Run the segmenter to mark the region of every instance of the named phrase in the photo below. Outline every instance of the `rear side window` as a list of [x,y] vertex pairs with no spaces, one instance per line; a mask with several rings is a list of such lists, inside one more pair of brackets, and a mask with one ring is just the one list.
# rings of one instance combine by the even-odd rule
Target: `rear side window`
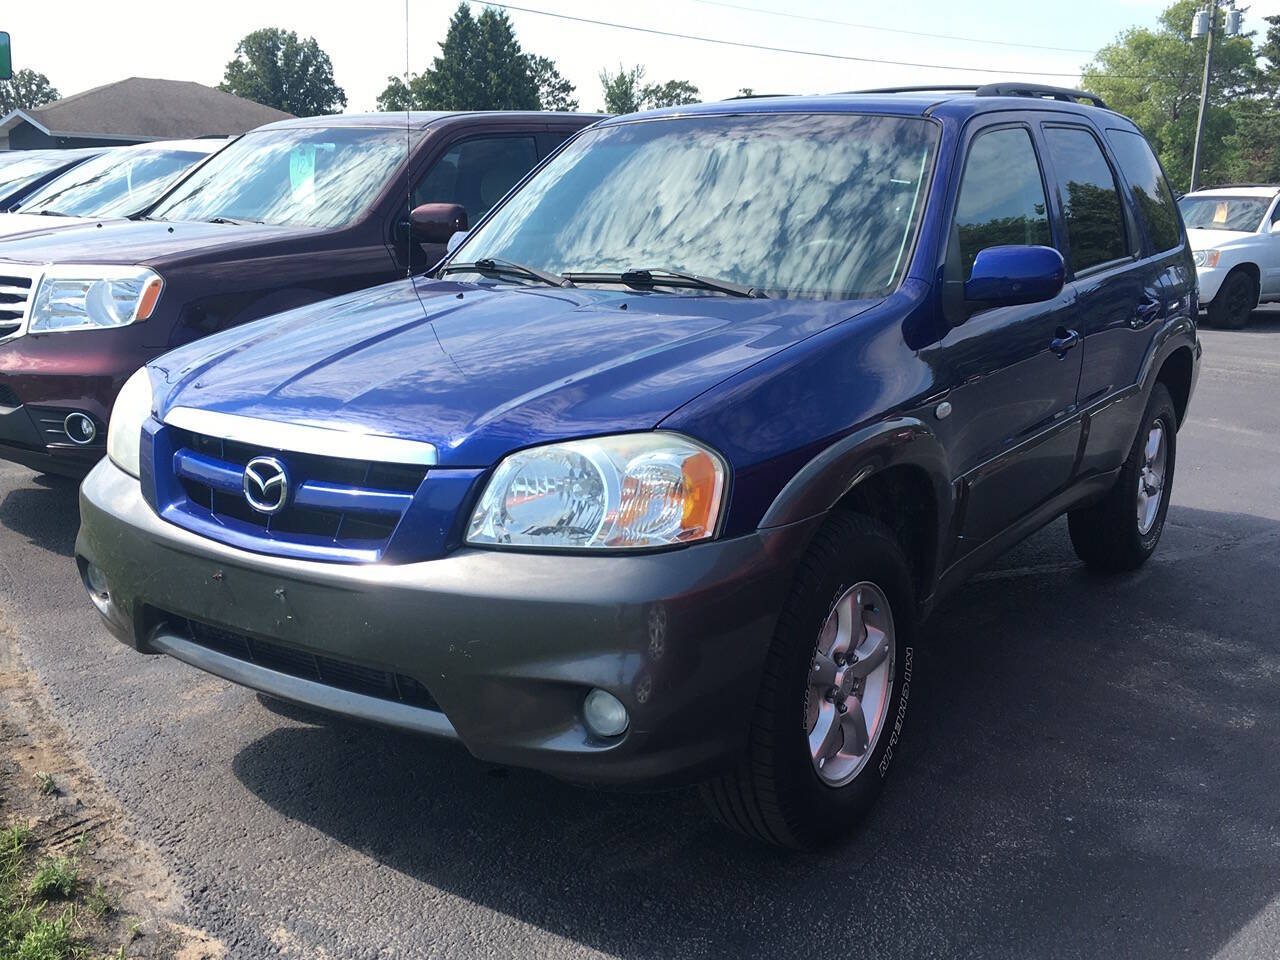
[[1123,258],[1128,254],[1123,209],[1114,176],[1097,141],[1091,133],[1081,128],[1050,127],[1044,131],[1054,169],[1058,178],[1073,271],[1077,273],[1098,265]]
[[1039,165],[1028,131],[1023,128],[1004,128],[980,135],[971,146],[958,198],[951,243],[959,252],[960,279],[969,277],[978,251],[1000,245],[1051,245],[1046,198]]
[[424,177],[413,192],[412,205],[416,206],[426,203],[459,203],[467,210],[468,226],[472,226],[536,164],[538,158],[534,136],[497,136],[465,140],[452,146]]
[[1145,138],[1136,133],[1115,129],[1107,131],[1107,136],[1120,168],[1131,187],[1133,200],[1145,223],[1155,252],[1161,252],[1178,246],[1181,239],[1175,200],[1156,159]]

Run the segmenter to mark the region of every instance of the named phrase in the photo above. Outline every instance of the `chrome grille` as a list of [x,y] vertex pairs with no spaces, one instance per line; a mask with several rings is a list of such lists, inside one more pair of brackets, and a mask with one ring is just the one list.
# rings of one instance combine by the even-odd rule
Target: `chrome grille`
[[35,279],[33,275],[16,271],[10,265],[0,265],[0,340],[13,336],[21,332],[24,327],[35,285]]

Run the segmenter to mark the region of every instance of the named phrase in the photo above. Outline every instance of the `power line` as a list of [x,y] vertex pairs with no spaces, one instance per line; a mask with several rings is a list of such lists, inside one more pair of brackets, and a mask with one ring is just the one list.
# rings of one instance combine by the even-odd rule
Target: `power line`
[[1074,48],[953,35],[933,33],[812,16],[759,7],[727,2],[723,0],[693,0],[695,2],[713,6],[818,23],[843,26],[921,37],[1013,47],[1090,54],[1096,53],[1093,49]]
[[[687,34],[647,27],[633,26],[488,0],[467,0],[471,3],[505,10],[671,38],[689,40],[733,47],[822,58],[843,61],[961,72],[1052,77],[1079,77],[1082,71],[1064,72],[1041,71],[996,67],[980,67],[892,60],[782,47]],[[1149,79],[1135,76],[1128,79]]]

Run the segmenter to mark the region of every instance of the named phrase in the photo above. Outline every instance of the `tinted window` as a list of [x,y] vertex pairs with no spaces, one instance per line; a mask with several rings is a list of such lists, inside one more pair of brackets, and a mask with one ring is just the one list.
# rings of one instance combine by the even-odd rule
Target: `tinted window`
[[1051,159],[1059,182],[1073,271],[1080,272],[1093,266],[1122,258],[1128,253],[1122,205],[1113,174],[1095,138],[1088,131],[1077,128],[1047,128],[1045,134]]
[[1000,245],[1051,245],[1046,198],[1039,165],[1028,131],[1022,128],[1007,128],[980,135],[971,146],[957,203],[952,241],[959,249],[960,279],[968,278],[978,251]]
[[[689,117],[612,124],[588,130],[548,162],[458,253],[459,259],[502,258],[560,273],[619,273],[634,269],[669,269],[719,278],[762,290],[773,296],[845,298],[882,295],[896,285],[911,252],[938,136],[937,125],[919,118],[802,114]],[[698,295],[694,290],[678,289],[680,296]]]
[[1145,223],[1155,251],[1163,251],[1178,246],[1180,238],[1175,200],[1156,159],[1145,139],[1136,133],[1118,130],[1109,130],[1108,137],[1119,166],[1130,185],[1134,201]]
[[1247,232],[1256,232],[1271,200],[1265,197],[1246,197],[1211,194],[1183,196],[1179,206],[1187,228]]
[[533,136],[476,138],[464,141],[451,147],[418,184],[413,193],[412,204],[443,202],[461,204],[467,211],[469,225],[474,225],[538,160]]

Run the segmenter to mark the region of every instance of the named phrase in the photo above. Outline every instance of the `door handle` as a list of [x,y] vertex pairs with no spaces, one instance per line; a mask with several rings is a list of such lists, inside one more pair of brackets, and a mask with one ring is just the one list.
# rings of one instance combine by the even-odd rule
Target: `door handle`
[[1164,305],[1162,301],[1151,299],[1146,299],[1136,307],[1134,315],[1129,322],[1132,329],[1139,329],[1160,318],[1164,311]]
[[1081,336],[1076,330],[1059,328],[1056,336],[1050,345],[1050,349],[1060,358],[1065,357],[1067,353],[1081,342]]

